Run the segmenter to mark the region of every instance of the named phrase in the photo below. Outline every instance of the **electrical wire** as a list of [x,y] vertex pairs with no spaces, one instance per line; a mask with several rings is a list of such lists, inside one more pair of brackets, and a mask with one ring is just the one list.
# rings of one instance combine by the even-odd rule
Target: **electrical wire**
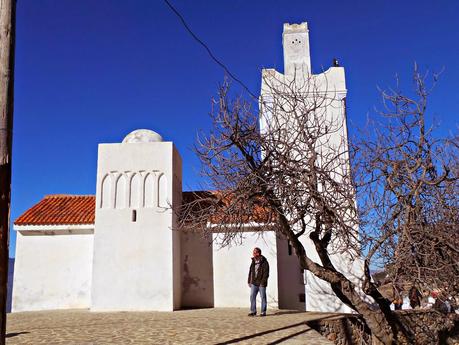
[[194,33],[186,22],[184,18],[172,4],[167,0],[163,0],[167,5],[174,13],[178,17],[185,28],[188,32],[193,38],[195,40],[205,49],[214,62],[218,64],[225,72],[228,76],[244,88],[255,100],[259,98],[238,78],[229,70],[227,66],[216,57],[215,56],[207,45]]

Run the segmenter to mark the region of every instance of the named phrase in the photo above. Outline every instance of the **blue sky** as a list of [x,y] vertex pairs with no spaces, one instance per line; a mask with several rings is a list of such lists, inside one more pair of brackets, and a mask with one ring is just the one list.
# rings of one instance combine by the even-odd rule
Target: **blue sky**
[[[119,142],[133,129],[148,128],[157,131],[167,140],[174,141],[183,158],[183,188],[187,190],[199,187],[199,163],[191,151],[197,131],[209,129],[210,100],[225,74],[189,35],[163,1],[79,0],[19,0],[17,6],[17,27],[12,199],[12,221],[47,194],[95,194],[97,143]],[[456,127],[459,122],[459,98],[457,94],[459,75],[459,1],[421,1],[270,1],[197,1],[171,0],[198,36],[206,42],[217,56],[255,93],[259,93],[261,68],[274,67],[281,71],[283,67],[281,36],[283,22],[309,22],[312,68],[316,73],[329,67],[333,58],[337,57],[346,70],[348,94],[348,113],[351,131],[361,125],[379,102],[377,86],[385,87],[393,85],[394,75],[398,72],[407,90],[411,86],[410,79],[414,61],[423,69],[444,72],[431,100],[429,109],[444,130]],[[15,236],[12,232],[10,253],[14,256]]]

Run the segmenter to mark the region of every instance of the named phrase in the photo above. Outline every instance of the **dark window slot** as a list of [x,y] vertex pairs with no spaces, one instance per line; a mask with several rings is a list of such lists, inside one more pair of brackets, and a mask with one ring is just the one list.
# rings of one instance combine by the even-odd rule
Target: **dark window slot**
[[132,222],[136,222],[137,218],[137,212],[136,210],[132,210],[132,219],[131,217]]

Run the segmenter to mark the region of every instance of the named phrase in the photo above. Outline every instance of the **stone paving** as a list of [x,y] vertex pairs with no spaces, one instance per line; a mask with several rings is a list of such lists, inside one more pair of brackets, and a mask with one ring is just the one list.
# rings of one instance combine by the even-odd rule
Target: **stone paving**
[[7,344],[76,344],[80,345],[91,344],[230,344],[281,344],[332,345],[333,343],[324,338],[305,324],[306,321],[330,316],[327,314],[287,311],[270,311],[266,317],[247,317],[247,309],[229,308],[217,308],[213,309],[201,309],[170,312],[91,312],[87,310],[76,310],[12,313],[7,316]]

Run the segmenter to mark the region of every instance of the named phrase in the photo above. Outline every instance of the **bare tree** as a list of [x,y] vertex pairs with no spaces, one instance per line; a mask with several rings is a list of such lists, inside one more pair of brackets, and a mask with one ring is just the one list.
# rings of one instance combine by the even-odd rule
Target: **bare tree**
[[[444,147],[427,140],[431,133],[423,130],[425,107],[421,103],[428,96],[422,79],[416,78],[416,84],[421,101],[409,101],[419,107],[414,120],[408,118],[414,114],[406,109],[408,99],[400,94],[383,94],[385,100],[394,106],[395,113],[389,115],[400,122],[394,127],[377,130],[378,135],[367,138],[354,147],[352,158],[356,168],[353,175],[350,169],[350,155],[344,117],[330,115],[329,109],[344,101],[332,96],[333,92],[321,92],[313,77],[293,81],[276,80],[270,75],[266,83],[271,88],[269,101],[261,99],[261,126],[257,105],[240,97],[230,97],[228,83],[224,83],[220,90],[212,111],[213,131],[207,135],[202,135],[195,149],[203,165],[203,175],[209,183],[209,189],[218,192],[203,192],[186,201],[182,208],[181,226],[205,232],[221,232],[224,245],[242,237],[242,233],[252,221],[265,224],[259,231],[274,230],[289,241],[298,256],[301,266],[329,284],[335,293],[343,302],[362,315],[371,332],[374,344],[393,344],[400,329],[410,335],[390,309],[391,301],[383,296],[369,275],[373,259],[383,260],[384,264],[391,263],[393,270],[401,270],[395,263],[402,264],[408,255],[423,256],[428,249],[420,241],[426,238],[421,236],[431,227],[441,226],[440,235],[431,240],[450,264],[457,246],[446,251],[447,246],[442,239],[447,227],[449,232],[457,231],[457,207],[449,192],[456,187],[450,166],[453,162],[452,155],[443,151]],[[361,287],[336,265],[333,256],[337,254],[344,255],[350,260],[364,260],[363,283]],[[312,239],[319,261],[314,261],[304,247],[304,235]],[[390,196],[392,183],[402,184],[405,179],[411,182],[399,187],[407,197],[400,199],[401,193]],[[363,194],[362,210],[357,210],[356,188],[352,175],[360,182],[358,192]],[[435,213],[433,205],[441,200],[443,206],[447,205],[452,212]],[[404,175],[416,169],[418,178],[412,181]],[[423,261],[424,270],[433,268],[430,261]],[[423,134],[414,138],[412,134],[419,128]],[[419,206],[408,201],[408,195],[419,202]],[[399,149],[399,153],[392,152],[390,148]],[[448,266],[457,270],[457,264]],[[431,207],[420,206],[428,203]],[[440,157],[449,159],[438,161]]]
[[398,89],[382,92],[384,107],[380,123],[372,120],[367,128],[371,129],[356,142],[355,168],[360,197],[361,224],[364,244],[368,251],[365,261],[366,268],[379,265],[388,271],[389,278],[395,285],[414,284],[426,289],[444,289],[447,294],[457,294],[459,290],[459,202],[458,166],[459,162],[458,150],[459,144],[457,135],[449,138],[437,135],[433,126],[428,126],[427,107],[428,97],[436,82],[438,76],[432,75],[433,83],[428,83],[428,74],[421,75],[415,68],[414,76],[415,94],[409,97]]
[[7,284],[8,275],[9,247],[9,233],[11,181],[12,128],[13,110],[13,99],[14,85],[13,81],[14,71],[15,24],[15,16],[16,0],[0,0],[0,105],[1,109],[0,122],[0,233],[0,308],[1,316],[0,343],[5,344],[6,320]]

